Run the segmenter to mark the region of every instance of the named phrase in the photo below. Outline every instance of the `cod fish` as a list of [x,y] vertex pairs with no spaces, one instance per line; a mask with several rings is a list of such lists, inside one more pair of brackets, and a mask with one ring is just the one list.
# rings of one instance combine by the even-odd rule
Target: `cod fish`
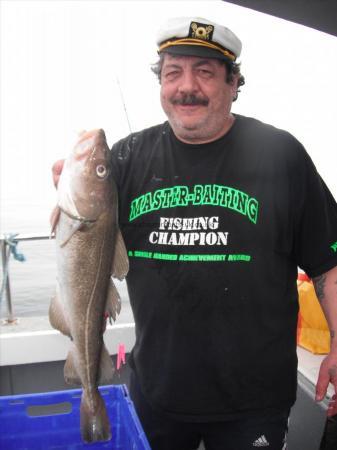
[[113,371],[112,362],[103,341],[106,317],[116,319],[116,315],[120,313],[121,301],[111,276],[122,280],[128,272],[128,260],[125,246],[118,224],[117,190],[111,175],[109,160],[110,151],[107,144],[104,131],[100,129],[89,132],[82,132],[70,156],[66,159],[58,185],[58,203],[52,215],[52,231],[56,234],[57,278],[56,296],[52,299],[49,311],[50,324],[71,339],[71,347],[64,368],[64,375],[66,383],[83,385],[80,410],[82,439],[86,442],[105,441],[111,439],[111,429],[104,401],[98,390],[98,384],[111,382]]

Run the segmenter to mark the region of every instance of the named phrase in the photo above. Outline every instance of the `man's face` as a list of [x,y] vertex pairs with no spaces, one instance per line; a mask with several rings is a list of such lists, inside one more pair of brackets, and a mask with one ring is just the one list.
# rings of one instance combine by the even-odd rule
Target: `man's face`
[[236,93],[237,87],[237,78],[231,83],[226,83],[226,67],[215,59],[190,56],[175,56],[165,53],[161,76],[161,103],[176,136],[181,140],[188,143],[201,143],[213,141],[226,133],[232,122],[230,111],[232,100]]

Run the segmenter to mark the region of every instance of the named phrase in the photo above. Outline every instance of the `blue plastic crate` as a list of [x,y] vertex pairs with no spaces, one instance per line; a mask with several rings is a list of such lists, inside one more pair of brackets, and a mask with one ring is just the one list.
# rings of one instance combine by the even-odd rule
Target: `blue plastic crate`
[[83,443],[80,434],[80,409],[81,389],[35,394],[0,397],[0,450],[77,450],[81,449],[92,450],[106,449],[113,450],[151,450],[144,433],[125,385],[111,385],[98,388],[106,404],[112,431],[111,441],[88,444]]

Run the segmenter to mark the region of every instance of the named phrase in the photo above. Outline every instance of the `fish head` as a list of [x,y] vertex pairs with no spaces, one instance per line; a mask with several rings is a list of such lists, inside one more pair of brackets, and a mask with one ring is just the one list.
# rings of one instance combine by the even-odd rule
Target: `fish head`
[[111,174],[110,151],[106,141],[105,132],[101,129],[88,132],[82,132],[70,156],[66,159],[60,179],[58,188],[59,196],[59,206],[66,212],[75,217],[79,217],[88,220],[96,220],[106,210],[111,207],[114,200],[114,186]]

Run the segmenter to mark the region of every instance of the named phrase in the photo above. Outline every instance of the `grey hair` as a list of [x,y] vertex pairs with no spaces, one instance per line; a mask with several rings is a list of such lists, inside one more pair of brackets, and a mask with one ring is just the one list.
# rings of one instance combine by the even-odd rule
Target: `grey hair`
[[[245,80],[244,76],[240,72],[240,68],[241,64],[225,60],[217,59],[218,63],[226,67],[226,77],[225,81],[228,83],[232,83],[234,79],[234,76],[239,75],[236,95],[233,99],[233,102],[237,100],[240,90],[239,88],[245,84]],[[165,52],[159,55],[159,60],[151,66],[151,70],[157,77],[161,84],[161,75],[164,59]]]

